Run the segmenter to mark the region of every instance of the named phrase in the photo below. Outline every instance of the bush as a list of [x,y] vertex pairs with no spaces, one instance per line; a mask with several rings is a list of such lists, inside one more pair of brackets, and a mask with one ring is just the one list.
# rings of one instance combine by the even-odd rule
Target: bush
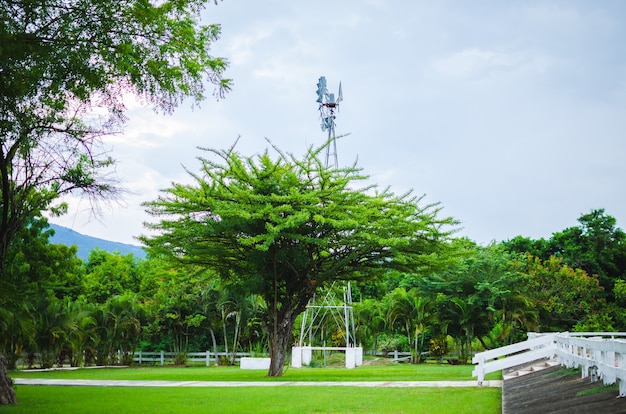
[[446,335],[437,335],[429,341],[429,352],[430,356],[435,357],[439,359],[441,363],[442,357],[448,353],[448,344]]
[[378,340],[378,347],[377,351],[387,353],[396,350],[404,352],[410,351],[408,340],[404,335],[394,334],[389,335],[385,334],[381,334]]
[[185,365],[186,365],[187,361],[187,355],[188,354],[180,352],[182,353],[177,353],[174,358],[174,365],[180,366]]

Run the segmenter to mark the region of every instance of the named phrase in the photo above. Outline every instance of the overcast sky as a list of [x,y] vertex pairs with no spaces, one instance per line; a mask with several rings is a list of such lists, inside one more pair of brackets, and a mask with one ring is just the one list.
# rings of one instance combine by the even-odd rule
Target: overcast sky
[[509,239],[518,235],[539,238],[578,224],[578,217],[599,207],[617,219],[618,227],[626,228],[626,161],[626,2],[620,0],[462,1],[326,0],[314,1],[268,0],[262,2],[225,0],[203,12],[204,22],[222,24],[222,38],[214,45],[213,54],[227,58],[231,62],[225,76],[234,80],[234,89],[221,101],[209,98],[196,110],[186,102],[171,116],[159,116],[146,109],[133,107],[124,134],[107,140],[119,162],[117,173],[134,194],[125,198],[123,206],[104,207],[104,216],[98,221],[90,218],[88,202],[72,199],[70,214],[50,221],[86,234],[114,241],[138,244],[134,237],[145,232],[142,223],[149,219],[139,203],[153,199],[172,182],[189,181],[182,165],[194,171],[199,168],[197,146],[228,148],[241,135],[237,149],[245,155],[260,153],[268,146],[266,137],[282,149],[301,156],[308,146],[322,144],[327,136],[321,131],[315,91],[319,76],[327,76],[329,92],[336,92],[341,80],[344,97],[337,120],[337,134],[351,134],[337,142],[339,165],[358,163],[374,182],[399,194],[409,189],[444,207],[441,213],[461,221],[460,234],[482,244]]

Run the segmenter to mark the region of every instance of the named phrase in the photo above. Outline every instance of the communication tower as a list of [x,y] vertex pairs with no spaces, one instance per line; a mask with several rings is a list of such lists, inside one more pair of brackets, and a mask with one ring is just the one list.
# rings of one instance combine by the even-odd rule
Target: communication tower
[[335,129],[335,123],[336,115],[339,111],[339,104],[343,99],[341,82],[340,81],[337,97],[335,98],[335,93],[329,93],[327,89],[327,83],[326,78],[323,76],[319,78],[317,86],[317,91],[319,107],[322,131],[328,131],[328,143],[326,152],[325,165],[328,169],[330,165],[330,158],[333,157],[333,166],[338,169],[338,162]]

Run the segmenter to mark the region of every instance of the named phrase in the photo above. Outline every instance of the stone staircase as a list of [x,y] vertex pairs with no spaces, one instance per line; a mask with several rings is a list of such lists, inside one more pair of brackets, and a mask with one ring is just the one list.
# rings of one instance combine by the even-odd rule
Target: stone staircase
[[503,380],[515,378],[545,369],[556,366],[561,365],[554,359],[539,359],[530,363],[517,366],[513,367],[503,370],[502,374]]

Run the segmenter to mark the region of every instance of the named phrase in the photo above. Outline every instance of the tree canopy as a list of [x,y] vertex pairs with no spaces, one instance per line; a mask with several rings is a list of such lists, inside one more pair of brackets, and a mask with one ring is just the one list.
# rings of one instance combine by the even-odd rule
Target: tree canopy
[[606,213],[604,209],[594,209],[578,218],[579,225],[554,233],[550,239],[533,240],[519,236],[503,243],[506,248],[513,251],[529,253],[546,261],[553,256],[560,258],[563,263],[575,269],[583,269],[589,276],[597,275],[600,284],[604,289],[604,294],[607,300],[611,301],[615,300],[614,287],[619,281],[626,279],[626,233],[616,225],[616,219]]
[[219,26],[199,24],[199,13],[205,2],[201,0],[166,1],[122,0],[113,2],[100,0],[45,1],[27,0],[10,0],[0,2],[0,168],[0,267],[12,238],[32,215],[50,208],[59,195],[79,191],[93,199],[108,199],[120,194],[111,168],[115,162],[99,139],[104,135],[117,132],[124,121],[124,97],[133,93],[163,112],[169,112],[187,96],[198,102],[204,97],[205,81],[213,82],[219,94],[229,87],[229,81],[221,77],[227,61],[210,56],[210,47],[219,35]]
[[245,157],[233,150],[207,150],[216,160],[199,157],[202,165],[199,173],[190,173],[194,180],[194,184],[175,184],[156,200],[145,204],[148,212],[162,220],[146,225],[159,233],[154,236],[141,238],[153,255],[164,255],[185,264],[202,265],[215,270],[229,283],[246,286],[250,293],[260,294],[265,300],[268,308],[263,321],[270,337],[272,364],[268,375],[281,375],[286,349],[290,344],[294,320],[304,309],[316,290],[336,280],[365,280],[379,276],[393,268],[414,272],[430,270],[442,264],[447,257],[447,240],[456,221],[451,218],[439,218],[440,208],[438,204],[420,206],[421,198],[408,193],[398,197],[388,189],[380,191],[374,186],[355,187],[368,178],[356,165],[347,168],[331,169],[325,167],[319,157],[323,147],[309,149],[301,160],[274,147],[276,157],[272,158],[269,151],[254,157]]

